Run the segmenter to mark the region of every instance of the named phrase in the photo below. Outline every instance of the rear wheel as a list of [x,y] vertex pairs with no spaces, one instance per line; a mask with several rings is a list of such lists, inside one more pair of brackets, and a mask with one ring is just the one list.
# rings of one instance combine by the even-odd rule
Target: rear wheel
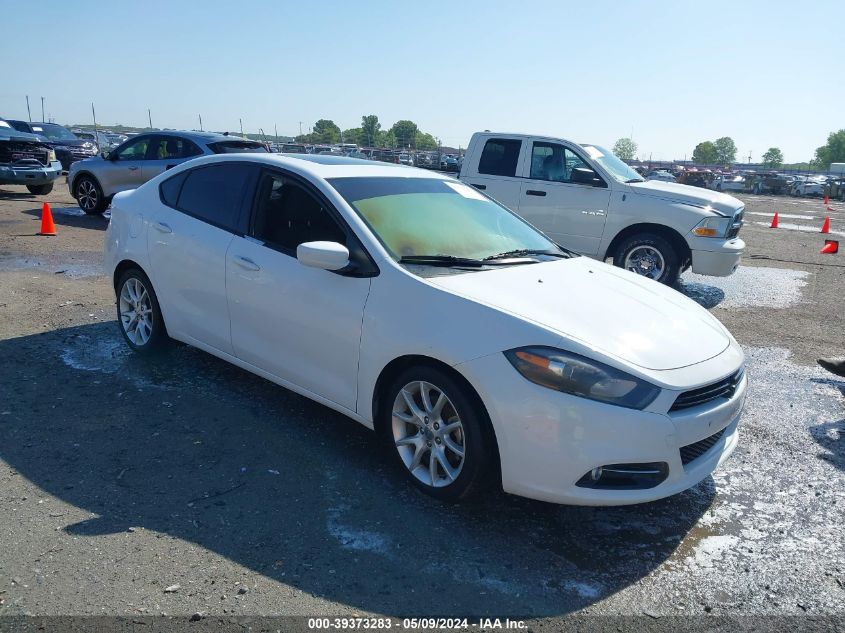
[[102,190],[97,180],[92,177],[87,175],[82,175],[77,181],[75,187],[74,195],[81,209],[87,214],[101,214],[108,206],[108,200],[104,195]]
[[134,351],[144,354],[153,353],[164,349],[170,340],[167,335],[156,294],[147,276],[140,269],[134,268],[125,272],[118,281],[117,290],[117,314],[119,326],[126,342]]
[[49,193],[53,190],[53,182],[40,185],[26,185],[29,192],[35,195],[45,195]]
[[679,275],[682,262],[679,254],[674,246],[662,236],[650,233],[639,233],[626,238],[619,245],[613,259],[615,265],[635,273],[668,285],[674,284]]
[[486,481],[495,455],[489,421],[472,393],[446,372],[432,367],[421,366],[405,369],[388,387],[379,420],[380,432],[391,447],[394,455],[412,483],[427,494],[442,500],[453,501],[469,497],[480,489]]

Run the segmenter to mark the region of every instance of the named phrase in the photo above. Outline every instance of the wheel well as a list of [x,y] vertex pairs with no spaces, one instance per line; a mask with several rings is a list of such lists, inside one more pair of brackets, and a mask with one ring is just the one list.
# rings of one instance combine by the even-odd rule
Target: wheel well
[[131,260],[123,260],[116,266],[113,277],[113,286],[117,294],[117,284],[123,274],[129,269],[136,268],[140,270],[146,274],[143,268],[135,262]]
[[[90,172],[85,171],[81,171],[75,175],[73,180],[70,184],[71,195],[75,197],[76,193],[76,187],[79,180],[83,176],[88,176],[97,182],[99,186],[99,180]],[[102,188],[101,184],[100,186],[101,190]]]
[[448,374],[465,388],[466,392],[487,422],[491,440],[495,467],[498,476],[500,477],[500,460],[497,437],[486,408],[479,394],[468,380],[459,372],[452,367],[443,362],[431,357],[420,355],[406,355],[395,359],[384,367],[376,381],[373,393],[372,412],[375,430],[381,436],[381,417],[378,413],[383,405],[384,392],[398,374],[410,366],[427,366],[444,372]]
[[659,235],[668,241],[677,251],[680,257],[682,268],[690,260],[691,256],[690,248],[683,236],[675,230],[664,225],[647,223],[641,223],[629,226],[624,229],[614,237],[606,252],[606,257],[614,257],[619,245],[626,239],[634,235],[642,233],[649,233]]

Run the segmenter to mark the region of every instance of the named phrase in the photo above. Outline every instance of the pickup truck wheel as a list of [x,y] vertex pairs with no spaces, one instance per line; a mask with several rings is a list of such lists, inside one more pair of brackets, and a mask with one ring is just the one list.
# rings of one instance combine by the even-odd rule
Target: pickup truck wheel
[[53,190],[53,182],[45,184],[39,185],[27,185],[27,188],[31,194],[38,195],[45,195],[49,193]]
[[667,285],[673,285],[679,276],[681,264],[680,257],[675,248],[669,241],[659,235],[647,233],[633,235],[623,240],[613,257],[614,264],[625,269]]
[[77,181],[75,185],[74,195],[81,209],[87,214],[101,214],[108,207],[108,201],[104,195],[98,182],[93,177],[85,175],[80,177]]

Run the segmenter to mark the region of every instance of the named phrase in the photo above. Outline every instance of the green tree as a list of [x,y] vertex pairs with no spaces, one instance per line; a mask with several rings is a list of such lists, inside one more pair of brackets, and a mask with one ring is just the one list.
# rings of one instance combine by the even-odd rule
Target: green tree
[[353,143],[359,145],[366,145],[362,128],[351,128],[343,131],[342,136],[342,141],[345,143]]
[[630,138],[621,138],[617,140],[613,147],[613,153],[618,157],[624,160],[634,160],[637,150],[637,144]]
[[331,120],[321,119],[314,124],[312,136],[315,143],[331,144],[340,142],[341,129]]
[[814,166],[820,169],[828,170],[831,163],[845,162],[845,128],[836,132],[832,132],[828,137],[826,144],[816,149],[813,162]]
[[392,129],[387,131],[383,130],[380,130],[378,135],[377,144],[378,147],[391,148],[397,148],[397,140],[394,133]]
[[717,152],[717,163],[724,166],[728,166],[734,163],[736,159],[737,149],[733,140],[729,137],[721,137],[715,141],[714,145]]
[[366,115],[362,117],[361,127],[363,138],[363,143],[369,146],[374,146],[378,144],[379,133],[381,129],[381,125],[376,115]]
[[406,148],[410,145],[413,146],[418,131],[418,126],[413,122],[409,120],[399,120],[391,127],[391,131],[395,137],[397,145],[402,148]]
[[769,168],[779,168],[782,166],[784,158],[780,149],[776,147],[771,147],[762,155],[763,166]]
[[693,151],[692,158],[693,162],[699,164],[715,164],[718,160],[718,151],[714,143],[710,141],[705,141],[698,144]]
[[427,151],[437,149],[438,145],[437,141],[430,133],[418,132],[416,136],[414,145],[416,149]]

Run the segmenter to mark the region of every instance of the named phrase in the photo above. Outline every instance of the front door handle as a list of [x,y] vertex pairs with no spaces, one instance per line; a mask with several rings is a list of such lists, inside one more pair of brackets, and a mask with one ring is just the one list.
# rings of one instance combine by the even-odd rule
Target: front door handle
[[241,256],[235,256],[235,262],[240,266],[245,269],[252,271],[259,271],[261,267],[249,258]]
[[536,190],[526,190],[526,195],[545,197],[548,194],[544,191]]
[[157,222],[154,226],[159,232],[164,233],[168,233],[168,234],[173,232],[171,227],[168,224],[160,222]]
[[130,171],[136,171],[140,168],[137,166],[129,166],[128,169]]
[[480,184],[472,184],[472,186],[479,190],[486,190],[486,185]]

